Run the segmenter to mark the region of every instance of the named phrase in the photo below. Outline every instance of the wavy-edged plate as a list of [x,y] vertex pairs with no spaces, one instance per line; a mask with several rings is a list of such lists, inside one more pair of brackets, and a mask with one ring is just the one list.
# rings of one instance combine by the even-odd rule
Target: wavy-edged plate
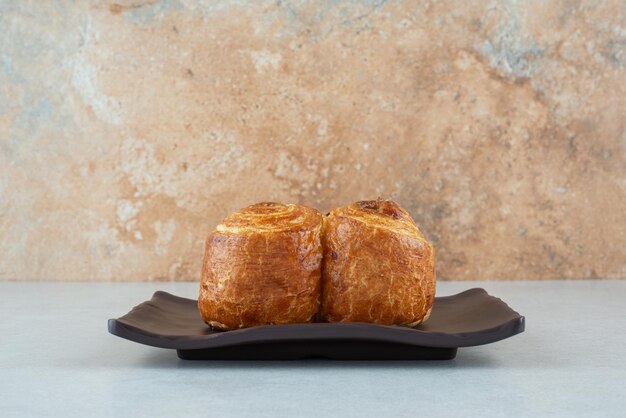
[[108,328],[110,333],[129,340],[151,346],[176,350],[181,359],[197,360],[204,359],[237,359],[260,360],[319,358],[364,360],[395,359],[451,359],[455,357],[458,348],[488,344],[510,337],[524,331],[526,319],[501,300],[488,294],[484,289],[474,288],[455,295],[436,298],[430,319],[423,324],[413,328],[362,323],[319,323],[261,326],[231,331],[216,331],[207,326],[202,320],[197,308],[197,301],[180,297],[161,291],[156,291],[150,300],[142,303],[120,318],[108,320]]

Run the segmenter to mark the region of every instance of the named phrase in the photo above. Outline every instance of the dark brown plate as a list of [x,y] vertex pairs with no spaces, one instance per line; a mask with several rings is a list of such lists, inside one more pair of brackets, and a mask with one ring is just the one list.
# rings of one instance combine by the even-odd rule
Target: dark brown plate
[[179,357],[185,359],[292,359],[315,358],[351,359],[450,359],[455,357],[458,347],[476,346],[495,342],[523,332],[525,326],[524,317],[510,308],[501,300],[488,294],[484,289],[474,288],[456,295],[436,298],[431,317],[426,323],[414,328],[363,323],[320,323],[260,326],[232,331],[214,331],[200,319],[196,300],[178,297],[162,291],[155,292],[151,300],[142,303],[120,318],[108,320],[108,328],[110,333],[129,340],[156,347],[176,349]]

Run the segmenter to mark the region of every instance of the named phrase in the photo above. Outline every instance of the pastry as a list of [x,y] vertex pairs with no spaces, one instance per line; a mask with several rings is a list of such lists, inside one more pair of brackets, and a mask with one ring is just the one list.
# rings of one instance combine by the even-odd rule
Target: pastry
[[206,239],[198,307],[204,321],[215,329],[229,330],[260,325],[310,322],[318,310],[320,293],[320,282],[322,251],[320,234],[323,217],[317,210],[300,205],[265,202],[250,206],[228,216]]
[[322,298],[320,315],[323,320],[330,322],[364,322],[394,325],[416,326],[426,320],[430,314],[435,294],[435,254],[433,246],[426,240],[409,214],[394,201],[378,199],[370,201],[362,201],[332,210],[324,219],[322,238],[324,252],[322,278]]

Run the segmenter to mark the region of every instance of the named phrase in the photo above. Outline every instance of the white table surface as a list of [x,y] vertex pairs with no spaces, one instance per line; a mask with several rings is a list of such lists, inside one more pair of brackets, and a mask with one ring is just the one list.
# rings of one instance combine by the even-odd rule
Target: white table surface
[[319,417],[342,416],[444,417],[463,416],[626,416],[626,281],[552,281],[544,282],[438,282],[438,295],[449,295],[471,287],[482,287],[527,317],[525,333],[491,345],[459,349],[457,359],[446,361],[346,362],[324,360],[253,362],[239,361],[199,362],[179,360],[174,351],[144,346],[107,334],[107,318],[120,316],[159,289],[187,297],[196,297],[196,283],[70,283],[0,282],[0,417],[55,416],[216,416],[312,416]]

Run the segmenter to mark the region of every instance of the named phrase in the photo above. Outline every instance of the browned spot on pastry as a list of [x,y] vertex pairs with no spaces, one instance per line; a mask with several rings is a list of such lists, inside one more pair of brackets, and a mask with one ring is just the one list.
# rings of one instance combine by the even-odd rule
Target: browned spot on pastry
[[401,218],[404,212],[395,202],[388,200],[379,199],[375,200],[361,201],[355,203],[356,206],[364,210],[376,212],[383,215],[396,219]]

